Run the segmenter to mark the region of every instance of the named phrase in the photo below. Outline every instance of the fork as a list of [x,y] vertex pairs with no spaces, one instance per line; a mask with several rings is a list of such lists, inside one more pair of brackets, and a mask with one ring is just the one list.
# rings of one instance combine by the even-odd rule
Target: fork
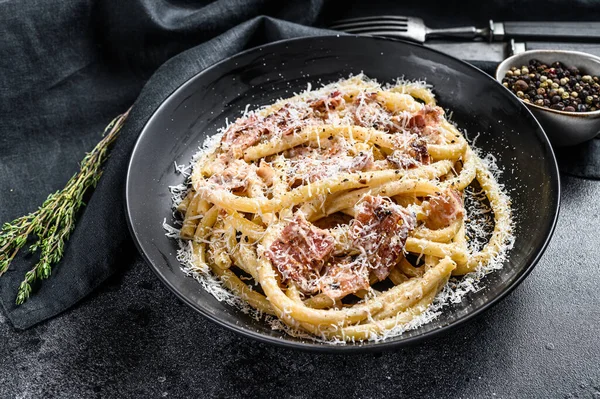
[[492,40],[494,33],[500,26],[492,21],[490,21],[490,27],[481,29],[472,26],[440,29],[432,29],[427,27],[422,19],[414,17],[396,16],[372,16],[356,18],[346,19],[336,21],[328,27],[332,29],[360,35],[377,36],[383,36],[401,38],[412,40],[423,44],[428,38],[447,38],[447,37],[468,39],[485,38]]

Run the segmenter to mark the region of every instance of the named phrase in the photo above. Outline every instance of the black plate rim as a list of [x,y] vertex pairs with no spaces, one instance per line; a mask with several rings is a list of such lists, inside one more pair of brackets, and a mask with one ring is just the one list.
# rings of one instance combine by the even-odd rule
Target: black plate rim
[[162,108],[179,92],[199,78],[205,73],[246,54],[290,42],[310,41],[349,38],[366,39],[376,41],[392,41],[419,48],[423,48],[458,62],[491,80],[503,89],[508,90],[495,79],[480,69],[467,62],[439,51],[409,41],[379,37],[367,37],[355,35],[320,35],[280,40],[248,49],[226,58],[204,69],[191,77],[168,95],[154,111],[141,130],[130,156],[125,184],[125,211],[128,227],[136,247],[147,265],[167,287],[183,302],[206,318],[219,326],[252,339],[265,343],[298,350],[331,353],[341,353],[376,352],[414,345],[448,332],[483,313],[501,301],[517,287],[531,272],[536,266],[546,249],[554,233],[560,212],[561,190],[560,175],[557,160],[549,140],[543,128],[527,107],[515,98],[515,102],[526,111],[537,125],[541,134],[540,138],[551,158],[550,166],[554,166],[550,177],[554,186],[551,190],[554,194],[554,216],[546,236],[545,240],[530,263],[516,280],[497,296],[480,307],[451,323],[437,329],[414,336],[394,341],[369,342],[365,343],[340,345],[332,345],[306,341],[293,341],[265,335],[248,329],[243,329],[235,324],[224,321],[200,309],[188,298],[174,287],[160,271],[153,260],[144,251],[136,233],[133,223],[132,208],[130,204],[131,194],[129,187],[131,182],[130,176],[141,142],[144,138],[147,128],[157,116]]

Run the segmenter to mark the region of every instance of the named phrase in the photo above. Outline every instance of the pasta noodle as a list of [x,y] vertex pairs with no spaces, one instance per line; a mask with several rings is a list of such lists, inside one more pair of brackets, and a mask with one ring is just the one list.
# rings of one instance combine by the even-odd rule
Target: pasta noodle
[[[179,238],[192,241],[195,269],[218,276],[225,287],[259,312],[274,316],[295,331],[302,331],[324,340],[347,341],[374,339],[411,322],[427,311],[452,276],[470,273],[497,258],[509,246],[512,224],[509,200],[481,159],[436,103],[432,90],[420,84],[403,82],[385,87],[360,75],[333,84],[313,92],[306,92],[243,116],[225,129],[219,143],[197,159],[191,178],[191,189],[176,209],[184,216]],[[469,246],[469,227],[464,202],[465,188],[475,186],[484,191],[495,222],[486,245],[478,250]]]

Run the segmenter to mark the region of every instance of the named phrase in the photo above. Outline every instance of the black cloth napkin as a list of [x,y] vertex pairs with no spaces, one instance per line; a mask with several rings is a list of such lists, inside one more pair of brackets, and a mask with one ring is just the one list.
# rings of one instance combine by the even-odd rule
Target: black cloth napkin
[[[404,7],[398,2],[373,1],[363,2],[308,0],[285,2],[274,0],[221,0],[212,2],[185,0],[130,0],[121,2],[104,0],[73,0],[65,2],[7,0],[0,3],[0,153],[0,222],[8,221],[34,210],[49,193],[62,188],[77,168],[78,162],[100,140],[100,132],[113,117],[134,106],[105,166],[104,175],[82,211],[61,262],[53,268],[53,274],[24,305],[16,306],[14,302],[18,284],[35,260],[27,256],[18,257],[4,276],[0,277],[0,302],[8,318],[17,329],[24,329],[68,309],[92,291],[117,270],[127,267],[137,255],[129,235],[124,212],[124,184],[129,156],[140,130],[159,104],[182,83],[209,65],[245,49],[280,39],[332,33],[308,26],[343,17],[373,14],[430,15],[433,27],[446,16],[435,4]],[[487,18],[504,18],[523,10],[523,6],[507,8],[499,0],[482,11],[475,0],[464,0],[464,10],[455,22],[485,25]],[[541,5],[543,10],[554,13],[558,7],[539,0],[528,3]],[[587,0],[580,0],[581,5],[588,7]],[[527,19],[531,12],[519,16]]]
[[600,135],[594,139],[575,146],[556,149],[555,152],[560,170],[564,173],[579,177],[600,180]]

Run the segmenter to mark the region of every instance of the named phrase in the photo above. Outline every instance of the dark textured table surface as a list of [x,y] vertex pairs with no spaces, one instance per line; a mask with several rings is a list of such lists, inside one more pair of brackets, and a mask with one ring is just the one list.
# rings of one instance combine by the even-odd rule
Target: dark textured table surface
[[345,356],[306,353],[261,344],[220,328],[185,306],[168,291],[140,259],[107,282],[98,292],[69,312],[24,332],[14,331],[0,315],[0,398],[25,398],[164,397],[173,398],[196,397],[397,397],[401,395],[411,397],[600,398],[600,270],[599,266],[600,182],[563,176],[561,214],[553,239],[539,264],[527,279],[502,302],[479,318],[452,331],[442,338],[392,352]]

